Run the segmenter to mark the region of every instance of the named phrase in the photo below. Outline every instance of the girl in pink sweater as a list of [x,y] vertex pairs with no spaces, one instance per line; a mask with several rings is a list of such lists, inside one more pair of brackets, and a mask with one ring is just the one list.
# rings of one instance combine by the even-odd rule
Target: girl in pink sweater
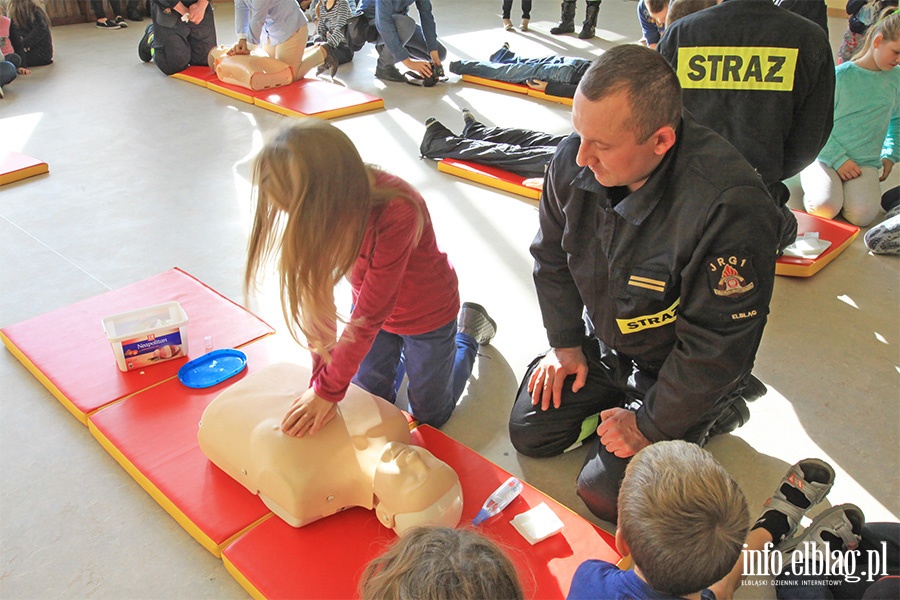
[[[409,376],[409,410],[418,421],[440,427],[450,416],[472,370],[478,344],[489,343],[496,326],[481,306],[467,303],[460,309],[456,275],[446,255],[438,248],[425,201],[407,182],[364,163],[346,134],[324,121],[307,118],[275,134],[256,158],[253,177],[256,202],[245,274],[245,291],[253,289],[258,274],[272,258],[279,276],[285,319],[299,344],[303,336],[314,357],[310,388],[292,404],[281,426],[290,435],[314,434],[335,415],[335,403],[342,399],[351,381],[368,391],[393,402],[404,372]],[[333,288],[346,276],[353,290],[353,308],[348,318],[337,314]]]

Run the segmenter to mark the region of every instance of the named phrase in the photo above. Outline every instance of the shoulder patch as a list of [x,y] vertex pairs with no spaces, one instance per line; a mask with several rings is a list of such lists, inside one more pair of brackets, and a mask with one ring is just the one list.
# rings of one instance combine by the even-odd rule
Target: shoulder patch
[[742,297],[756,289],[756,276],[752,263],[751,256],[734,254],[723,256],[712,256],[707,259],[710,286],[714,296],[737,299]]

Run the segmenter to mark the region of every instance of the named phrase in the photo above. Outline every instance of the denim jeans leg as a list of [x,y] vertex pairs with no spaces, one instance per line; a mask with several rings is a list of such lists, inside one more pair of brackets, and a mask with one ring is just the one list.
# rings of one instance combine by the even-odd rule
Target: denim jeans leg
[[[439,329],[421,335],[403,336],[404,352],[409,383],[408,392],[410,413],[420,422],[436,427],[442,426],[450,417],[455,407],[454,386],[457,375],[454,371],[457,362],[456,319]],[[463,369],[458,373],[464,383],[468,378],[468,374],[462,379]]]
[[394,390],[394,384],[400,359],[403,340],[399,335],[389,333],[382,330],[377,334],[372,346],[360,365],[352,382],[369,392],[393,403],[397,399]]

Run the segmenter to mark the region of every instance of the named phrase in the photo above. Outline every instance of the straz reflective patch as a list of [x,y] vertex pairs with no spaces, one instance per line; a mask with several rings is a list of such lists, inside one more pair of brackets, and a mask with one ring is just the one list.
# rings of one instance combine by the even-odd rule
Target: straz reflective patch
[[677,66],[677,74],[682,87],[686,89],[716,89],[749,90],[792,91],[793,89],[798,50],[794,48],[762,47],[735,47],[711,46],[709,47],[682,47],[678,49]]
[[677,308],[680,301],[680,297],[668,308],[655,314],[624,319],[616,319],[618,325],[620,330],[623,334],[628,334],[637,332],[646,329],[659,327],[674,323],[677,317]]

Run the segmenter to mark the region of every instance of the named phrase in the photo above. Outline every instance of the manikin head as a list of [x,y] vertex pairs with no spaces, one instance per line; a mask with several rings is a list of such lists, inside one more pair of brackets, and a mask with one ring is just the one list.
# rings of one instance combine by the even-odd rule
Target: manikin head
[[426,525],[442,525],[452,528],[458,523],[462,512],[462,491],[457,474],[445,463],[436,458],[426,449],[397,442],[390,442],[385,445],[375,471],[373,485],[376,515],[381,523],[401,535],[412,527]]
[[198,435],[201,450],[216,465],[261,499],[277,515],[296,528],[354,506],[370,509],[378,505],[379,520],[399,533],[414,524],[436,524],[456,526],[461,513],[461,489],[455,472],[424,449],[407,445],[410,441],[408,423],[402,412],[390,403],[351,385],[344,399],[338,403],[336,416],[314,436],[292,437],[280,431],[281,420],[291,403],[306,390],[311,373],[306,367],[284,363],[267,367],[248,376],[229,387],[210,403],[203,414]]

